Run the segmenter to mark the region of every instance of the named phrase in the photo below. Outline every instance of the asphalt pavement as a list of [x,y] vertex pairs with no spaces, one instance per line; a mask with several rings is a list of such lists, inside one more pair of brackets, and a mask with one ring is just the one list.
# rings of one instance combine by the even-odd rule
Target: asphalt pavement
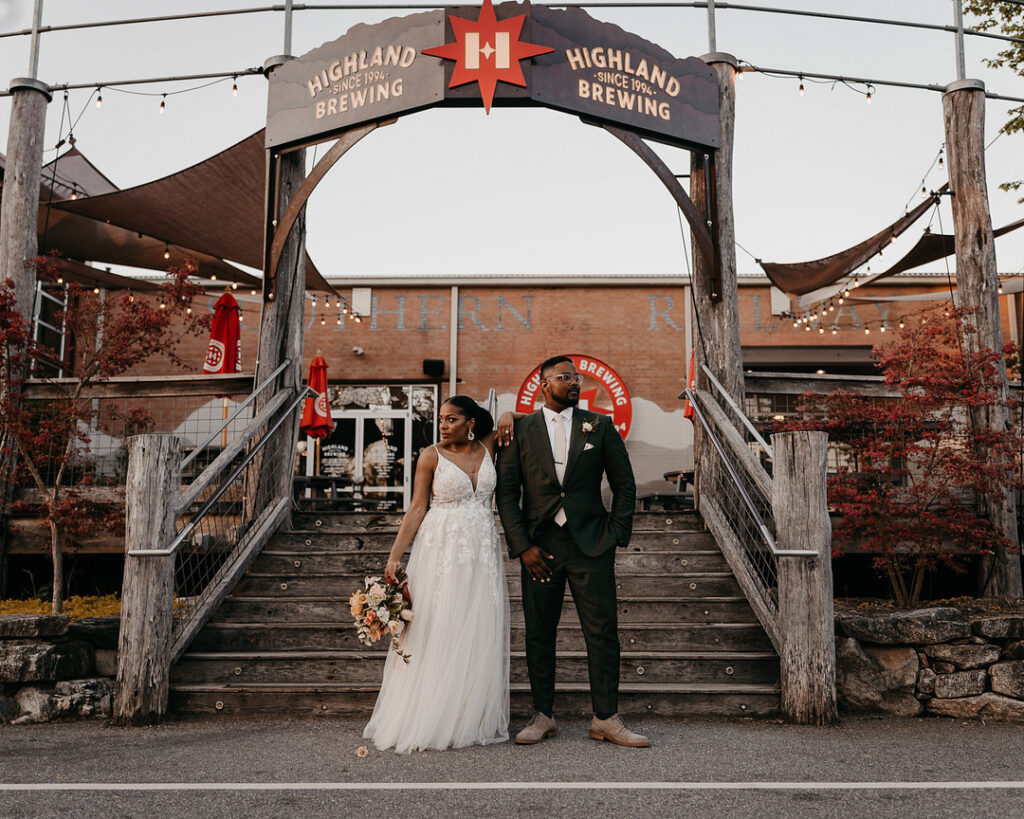
[[317,720],[191,718],[151,728],[117,728],[100,721],[0,728],[0,817],[69,817],[172,816],[239,817],[391,815],[403,817],[529,817],[680,816],[712,817],[821,816],[865,817],[1024,816],[1024,729],[1020,726],[938,719],[847,718],[838,726],[823,728],[790,725],[770,720],[646,720],[629,722],[651,736],[651,749],[627,749],[589,740],[585,720],[560,721],[558,736],[531,748],[504,744],[447,751],[399,755],[370,748],[360,757],[362,720],[328,718]]

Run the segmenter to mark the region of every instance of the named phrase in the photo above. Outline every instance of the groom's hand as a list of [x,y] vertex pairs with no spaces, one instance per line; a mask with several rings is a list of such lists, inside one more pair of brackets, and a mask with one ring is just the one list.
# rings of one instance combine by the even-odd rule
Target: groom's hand
[[519,555],[524,567],[532,579],[541,582],[546,582],[550,579],[551,573],[551,569],[546,560],[554,559],[554,556],[545,552],[538,545],[533,545]]

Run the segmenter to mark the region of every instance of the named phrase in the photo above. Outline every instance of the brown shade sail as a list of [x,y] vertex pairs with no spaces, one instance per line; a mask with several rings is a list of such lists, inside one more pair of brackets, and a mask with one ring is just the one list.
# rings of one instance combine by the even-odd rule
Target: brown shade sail
[[56,260],[57,272],[65,281],[74,282],[87,287],[99,287],[106,290],[132,290],[142,292],[151,292],[157,290],[163,282],[147,279],[139,279],[117,275],[109,271],[95,268],[71,259],[60,258]]
[[898,220],[858,245],[831,256],[810,262],[784,264],[780,263],[759,262],[771,281],[783,292],[798,295],[803,295],[836,282],[848,276],[889,244],[893,238],[901,234],[935,204],[949,185],[944,185],[942,189],[930,196]]
[[[264,232],[264,198],[266,154],[263,129],[231,147],[186,169],[157,180],[124,190],[57,203],[54,208],[157,238],[165,243],[259,269],[263,264]],[[334,292],[306,256],[306,287],[310,290]]]

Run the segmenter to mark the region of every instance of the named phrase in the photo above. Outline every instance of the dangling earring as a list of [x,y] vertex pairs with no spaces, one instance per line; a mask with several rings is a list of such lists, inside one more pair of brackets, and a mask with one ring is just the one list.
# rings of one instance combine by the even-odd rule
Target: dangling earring
[[475,436],[472,428],[469,429],[468,436],[467,436],[469,441],[473,441],[475,440]]

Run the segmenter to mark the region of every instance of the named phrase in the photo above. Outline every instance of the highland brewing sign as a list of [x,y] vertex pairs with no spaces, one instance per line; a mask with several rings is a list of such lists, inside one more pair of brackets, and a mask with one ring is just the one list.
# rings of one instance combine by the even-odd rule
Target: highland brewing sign
[[620,126],[668,144],[713,151],[719,145],[717,73],[699,58],[678,59],[658,46],[615,25],[599,22],[580,9],[562,10],[507,2],[493,8],[489,0],[481,8],[455,7],[390,19],[377,25],[358,25],[341,37],[277,68],[270,77],[266,145],[284,147],[323,140],[354,126],[434,106],[481,104],[489,111],[492,105],[539,105],[571,113],[596,122]]

